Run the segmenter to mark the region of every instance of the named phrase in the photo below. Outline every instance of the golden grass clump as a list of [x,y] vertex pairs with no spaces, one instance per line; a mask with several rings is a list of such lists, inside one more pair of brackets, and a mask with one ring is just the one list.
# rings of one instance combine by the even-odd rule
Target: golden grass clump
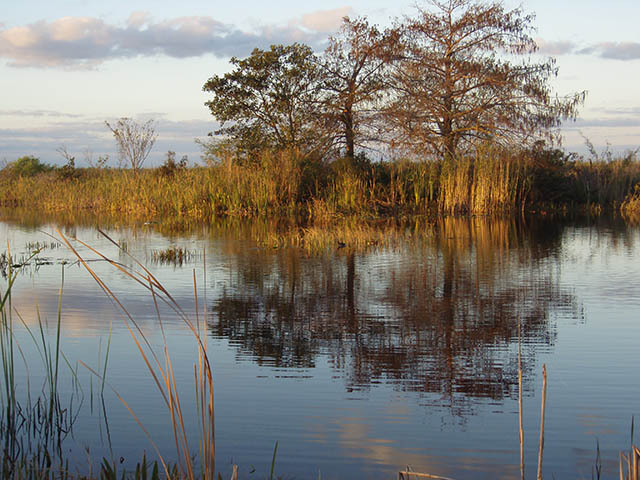
[[640,223],[640,184],[636,184],[633,191],[626,196],[621,206],[621,211],[624,216],[630,220],[634,221],[636,223]]
[[353,216],[376,218],[415,214],[474,215],[512,214],[522,211],[562,211],[575,207],[596,215],[608,209],[622,209],[627,216],[637,209],[639,195],[634,195],[634,187],[640,183],[640,162],[633,156],[585,161],[556,150],[543,151],[501,148],[481,144],[476,149],[458,157],[441,160],[418,159],[374,162],[363,156],[325,161],[310,157],[296,151],[262,152],[251,160],[227,157],[206,167],[175,168],[168,173],[164,167],[137,171],[99,168],[74,169],[72,175],[62,174],[60,169],[46,169],[27,176],[16,175],[6,168],[0,171],[0,206],[25,208],[45,213],[92,211],[107,218],[117,218],[138,222],[174,218],[204,221],[216,217],[304,217],[315,222],[330,222],[337,218]]

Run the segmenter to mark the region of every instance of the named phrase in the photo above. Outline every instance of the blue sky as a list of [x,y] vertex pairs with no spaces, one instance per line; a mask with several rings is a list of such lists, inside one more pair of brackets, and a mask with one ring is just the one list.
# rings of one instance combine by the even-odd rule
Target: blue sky
[[[157,120],[158,141],[149,163],[158,165],[169,148],[196,161],[200,153],[193,139],[204,136],[216,126],[204,103],[208,97],[200,89],[209,76],[227,72],[229,55],[246,56],[254,46],[266,47],[272,43],[306,42],[320,51],[326,38],[337,28],[343,15],[363,15],[384,27],[394,18],[413,13],[415,0],[292,1],[288,0],[223,2],[218,0],[169,2],[148,1],[43,0],[3,1],[0,18],[0,161],[10,161],[28,153],[48,162],[63,163],[56,151],[62,145],[82,163],[88,151],[94,160],[105,153],[116,159],[115,143],[103,123],[121,116]],[[596,1],[504,0],[507,9],[521,5],[525,12],[536,13],[537,38],[543,55],[555,56],[560,73],[553,85],[558,94],[587,90],[588,96],[578,121],[563,127],[565,149],[584,152],[583,134],[602,149],[608,142],[616,152],[640,147],[640,34],[636,24],[640,14],[640,2],[628,0]]]

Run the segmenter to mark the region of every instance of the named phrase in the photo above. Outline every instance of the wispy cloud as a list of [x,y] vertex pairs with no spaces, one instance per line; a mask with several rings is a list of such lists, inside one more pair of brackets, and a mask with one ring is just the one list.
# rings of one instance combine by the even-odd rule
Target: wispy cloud
[[0,58],[5,58],[11,67],[47,67],[92,68],[110,59],[163,55],[177,58],[194,57],[209,54],[222,58],[246,55],[255,47],[264,47],[276,43],[305,42],[320,49],[328,34],[339,27],[342,17],[351,13],[350,7],[310,13],[281,25],[263,25],[252,31],[247,31],[207,16],[191,16],[155,21],[148,12],[134,11],[123,24],[115,25],[94,17],[64,17],[50,21],[41,20],[27,25],[5,28],[0,25]]
[[298,25],[310,30],[322,33],[331,33],[337,30],[340,26],[344,17],[350,15],[354,12],[350,6],[336,9],[318,11],[304,15],[298,20],[294,20],[290,25],[294,28]]
[[574,122],[564,124],[562,128],[569,129],[575,129],[597,127],[619,128],[640,127],[640,117],[621,117],[615,118],[589,118],[579,119]]
[[568,41],[547,41],[543,39],[539,38],[536,41],[538,48],[538,52],[542,54],[549,55],[560,55],[573,53],[576,47],[575,43]]
[[30,117],[55,117],[78,118],[82,115],[56,111],[50,110],[0,110],[0,116]]
[[603,58],[628,61],[629,60],[636,60],[640,59],[640,42],[604,42],[606,43],[601,43],[595,46],[594,50],[597,55]]
[[590,55],[606,59],[626,61],[636,60],[640,59],[640,42],[602,42],[590,45],[580,46],[573,42],[561,40],[557,41],[548,41],[539,37],[536,41],[539,49],[538,52],[542,54],[555,55],[564,55],[568,54],[581,55]]

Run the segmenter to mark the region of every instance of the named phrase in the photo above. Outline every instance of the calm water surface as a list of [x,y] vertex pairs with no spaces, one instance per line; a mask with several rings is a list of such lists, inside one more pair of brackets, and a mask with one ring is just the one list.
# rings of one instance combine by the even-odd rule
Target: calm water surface
[[[549,478],[591,478],[599,441],[605,477],[616,478],[618,451],[628,448],[632,415],[640,413],[640,386],[638,380],[640,324],[640,228],[619,221],[570,222],[452,219],[396,227],[387,234],[395,240],[357,249],[332,243],[310,252],[303,247],[272,248],[274,233],[269,225],[200,226],[178,234],[153,225],[105,228],[110,237],[149,268],[188,312],[195,312],[193,285],[195,270],[200,318],[205,318],[215,378],[217,466],[226,478],[235,462],[243,478],[267,478],[276,440],[278,445],[275,473],[284,478],[393,478],[404,468],[456,478],[519,478],[518,387],[518,319],[522,321],[526,474],[535,477],[543,363],[548,367],[548,381],[544,473]],[[102,371],[109,343],[107,382],[125,398],[168,460],[174,452],[166,411],[117,309],[67,249],[50,237],[59,228],[125,265],[134,266],[133,260],[89,226],[8,220],[0,223],[0,238],[16,259],[38,246],[45,248],[19,275],[13,294],[13,306],[31,329],[37,328],[38,311],[53,336],[62,277],[62,351],[77,373],[83,399],[73,433],[64,443],[80,472],[87,472],[90,461],[112,456],[130,466],[154,448],[109,387],[105,389],[103,410],[99,398],[100,382],[79,361]],[[167,335],[187,414],[193,402],[194,339],[181,321],[162,308],[159,317],[149,294],[107,263],[89,262],[125,305],[155,347],[162,345],[161,322]],[[21,394],[38,392],[42,381],[37,350],[24,325],[16,325],[16,335],[30,369],[19,362]],[[182,262],[163,262],[156,254],[174,245],[190,253]],[[188,418],[194,452],[198,448],[194,418]],[[66,366],[62,387],[73,392],[72,376]],[[79,251],[94,261],[97,256],[78,244]]]

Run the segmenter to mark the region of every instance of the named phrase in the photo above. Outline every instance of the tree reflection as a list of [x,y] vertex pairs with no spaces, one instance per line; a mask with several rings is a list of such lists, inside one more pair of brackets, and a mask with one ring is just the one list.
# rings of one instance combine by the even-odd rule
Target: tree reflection
[[575,316],[578,307],[572,295],[559,288],[553,258],[559,251],[561,228],[550,229],[548,225],[526,225],[513,221],[493,221],[474,219],[445,219],[421,235],[415,231],[407,231],[407,242],[397,248],[370,252],[358,252],[341,249],[308,258],[293,248],[272,252],[245,249],[234,254],[232,279],[213,306],[208,326],[215,336],[228,338],[243,356],[248,356],[263,366],[312,368],[319,355],[327,355],[334,368],[345,371],[348,389],[365,389],[383,381],[403,390],[437,394],[441,402],[455,409],[463,408],[471,398],[484,397],[499,400],[514,393],[517,386],[517,325],[520,317],[525,348],[524,373],[535,368],[534,351],[540,346],[553,346],[556,336],[553,318],[559,311]]

